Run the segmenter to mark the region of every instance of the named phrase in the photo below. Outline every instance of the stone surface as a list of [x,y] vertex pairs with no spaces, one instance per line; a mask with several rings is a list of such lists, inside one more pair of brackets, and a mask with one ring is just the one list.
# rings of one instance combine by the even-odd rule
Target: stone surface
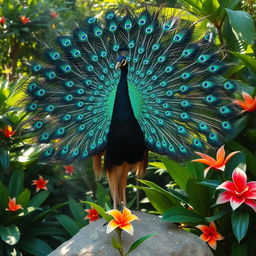
[[[132,222],[134,229],[134,236],[131,236],[125,232],[122,232],[122,238],[126,253],[132,243],[137,239],[143,236],[154,233],[156,235],[148,239],[129,255],[134,256],[214,256],[209,248],[200,238],[193,234],[182,230],[174,224],[161,222],[160,218],[154,215],[134,211],[133,213],[139,217],[141,221],[136,221]],[[106,234],[106,222],[102,219],[88,225],[83,228],[71,239],[60,246],[48,256],[119,256],[119,252],[115,249],[112,248],[111,242],[112,236],[118,237],[115,231],[114,231],[109,234]]]

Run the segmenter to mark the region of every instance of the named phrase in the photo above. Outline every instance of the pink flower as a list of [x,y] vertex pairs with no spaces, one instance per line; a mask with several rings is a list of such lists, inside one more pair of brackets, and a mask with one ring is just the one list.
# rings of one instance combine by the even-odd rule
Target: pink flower
[[75,170],[73,166],[71,165],[67,165],[69,166],[64,166],[65,172],[66,174],[73,175],[73,173]]
[[39,174],[39,178],[38,180],[34,180],[32,181],[32,185],[36,185],[36,192],[37,192],[41,189],[47,190],[47,186],[45,185],[49,182],[48,180],[44,180],[44,178],[40,175]]
[[243,101],[239,100],[234,100],[233,102],[238,105],[243,109],[241,112],[241,113],[246,112],[252,112],[256,110],[256,97],[253,98],[252,96],[245,92],[242,92]]
[[233,182],[229,181],[226,181],[217,187],[217,189],[223,189],[227,191],[221,193],[218,198],[216,203],[218,204],[222,204],[228,202],[230,202],[230,204],[233,210],[237,209],[240,205],[244,203],[251,207],[256,213],[256,201],[255,203],[256,195],[256,181],[252,181],[247,183],[247,176],[245,172],[241,169],[237,167],[233,172],[232,174],[232,178]]
[[211,248],[215,250],[217,246],[217,245],[216,241],[221,240],[225,239],[224,238],[221,234],[217,232],[216,226],[213,221],[208,225],[210,226],[204,225],[197,225],[196,227],[202,231],[204,233],[200,235],[200,237],[203,241],[208,243]]
[[225,159],[225,152],[224,145],[218,149],[216,156],[216,160],[208,155],[203,153],[198,152],[194,152],[202,158],[200,159],[195,159],[191,161],[194,162],[199,162],[209,166],[204,171],[204,176],[205,178],[208,172],[211,168],[218,170],[224,171],[226,164],[235,154],[239,153],[239,151],[237,151],[230,153]]

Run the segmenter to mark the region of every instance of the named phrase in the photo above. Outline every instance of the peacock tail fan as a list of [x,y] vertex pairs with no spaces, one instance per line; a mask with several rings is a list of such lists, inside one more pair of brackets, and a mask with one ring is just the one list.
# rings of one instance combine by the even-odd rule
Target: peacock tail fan
[[42,61],[30,63],[34,77],[26,89],[28,97],[26,108],[31,113],[30,126],[37,136],[37,144],[44,144],[46,148],[41,156],[45,159],[61,159],[69,162],[78,159],[84,159],[90,156],[98,154],[105,150],[111,121],[117,88],[120,78],[120,70],[115,69],[116,61],[120,54],[124,56],[128,63],[128,73],[127,77],[129,94],[133,111],[143,133],[146,147],[151,151],[169,156],[174,159],[181,161],[189,158],[194,151],[204,151],[220,146],[224,136],[232,130],[232,123],[237,115],[237,111],[232,102],[232,98],[238,87],[236,81],[225,79],[223,75],[229,65],[224,62],[224,54],[220,47],[214,45],[215,40],[212,32],[201,25],[206,20],[200,20],[180,10],[167,8],[145,8],[135,11],[127,7],[121,10],[108,11],[101,18],[89,17],[85,18],[70,34],[57,35],[55,44],[46,47]]

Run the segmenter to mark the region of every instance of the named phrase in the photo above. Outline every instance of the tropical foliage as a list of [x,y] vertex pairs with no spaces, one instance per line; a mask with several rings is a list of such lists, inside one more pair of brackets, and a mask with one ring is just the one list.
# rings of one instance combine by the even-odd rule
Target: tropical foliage
[[[111,203],[106,180],[102,179],[97,184],[94,180],[91,159],[73,166],[63,166],[59,164],[47,164],[41,161],[39,154],[41,148],[34,147],[32,138],[20,130],[21,123],[29,117],[29,112],[19,107],[24,97],[22,90],[30,76],[26,63],[39,57],[42,42],[51,43],[52,38],[59,32],[71,28],[87,14],[94,15],[110,8],[125,4],[140,8],[145,2],[138,0],[129,1],[121,0],[112,1],[52,0],[0,0],[0,71],[2,75],[0,83],[0,255],[32,255],[45,256],[53,249],[76,233],[81,227],[98,218],[98,214],[92,209],[84,210],[84,204],[78,203],[79,199],[94,202],[109,210]],[[239,80],[242,84],[236,102],[241,111],[232,133],[228,136],[223,148],[207,157],[203,152],[197,152],[199,158],[191,162],[180,164],[163,156],[150,155],[151,162],[146,177],[128,190],[128,208],[140,207],[163,216],[163,221],[179,223],[184,230],[197,234],[214,249],[214,255],[223,255],[242,256],[255,254],[254,245],[256,241],[255,230],[255,190],[256,171],[255,167],[256,151],[256,47],[255,38],[256,4],[254,0],[151,0],[148,4],[165,4],[165,8],[181,8],[204,20],[205,28],[210,29],[217,35],[216,44],[224,49],[228,60],[233,63],[225,77]],[[110,221],[110,217],[100,208],[94,208],[97,210]],[[130,183],[135,184],[134,176],[130,176]]]

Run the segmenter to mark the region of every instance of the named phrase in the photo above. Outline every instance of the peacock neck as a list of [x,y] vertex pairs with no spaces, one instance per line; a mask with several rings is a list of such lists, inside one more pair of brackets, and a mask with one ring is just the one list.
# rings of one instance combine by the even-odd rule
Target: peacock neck
[[128,89],[128,83],[127,79],[128,71],[128,67],[126,66],[121,68],[121,72],[120,79],[117,89],[116,95],[114,108],[113,115],[113,119],[116,120],[124,121],[129,119],[134,118],[134,116],[129,96]]

